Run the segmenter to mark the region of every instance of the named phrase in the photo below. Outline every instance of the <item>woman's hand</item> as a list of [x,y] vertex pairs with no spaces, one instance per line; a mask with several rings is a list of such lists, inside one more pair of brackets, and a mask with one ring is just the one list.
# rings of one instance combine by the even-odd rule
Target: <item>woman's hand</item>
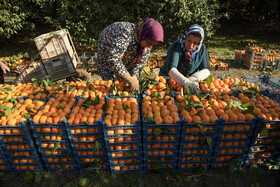
[[130,86],[131,91],[138,91],[139,89],[139,82],[135,74],[134,76],[133,74],[132,78],[129,73],[126,73],[121,76],[127,81]]
[[10,68],[3,62],[0,62],[0,66],[3,71],[4,74],[6,74],[6,71],[10,72]]

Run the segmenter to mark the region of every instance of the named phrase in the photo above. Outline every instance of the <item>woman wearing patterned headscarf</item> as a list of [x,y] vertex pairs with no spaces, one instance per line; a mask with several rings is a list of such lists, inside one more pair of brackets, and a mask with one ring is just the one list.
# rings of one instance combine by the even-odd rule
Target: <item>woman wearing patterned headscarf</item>
[[142,69],[146,64],[146,62],[150,54],[151,48],[153,45],[157,45],[159,42],[163,42],[164,34],[162,25],[158,22],[151,18],[146,18],[137,24],[126,22],[116,22],[106,27],[101,33],[99,37],[98,45],[98,49],[97,56],[98,54],[97,69],[103,80],[112,80],[114,75],[119,76],[125,79],[129,84],[132,91],[135,91],[139,89],[139,83],[138,78],[141,73]]
[[[170,45],[164,65],[161,68],[159,75],[166,77],[170,77],[178,83],[182,85],[186,90],[189,85],[192,89],[193,93],[196,93],[199,86],[199,81],[206,78],[210,75],[209,66],[209,60],[207,50],[203,43],[204,37],[204,31],[202,27],[196,24],[194,24],[187,30],[180,40],[175,41]],[[191,76],[188,79],[187,76]]]

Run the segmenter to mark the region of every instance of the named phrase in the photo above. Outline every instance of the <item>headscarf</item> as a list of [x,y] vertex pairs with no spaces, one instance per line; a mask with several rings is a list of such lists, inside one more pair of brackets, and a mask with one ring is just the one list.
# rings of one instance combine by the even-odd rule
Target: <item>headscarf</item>
[[135,32],[135,39],[138,45],[139,49],[137,56],[138,56],[137,61],[138,62],[140,61],[142,57],[145,53],[145,48],[141,47],[140,43],[141,43],[142,40],[149,40],[163,42],[164,40],[164,33],[162,25],[158,22],[156,21],[152,18],[145,18],[145,19],[139,22],[136,27]]
[[[204,40],[204,32],[203,28],[199,25],[197,24],[195,24],[189,27],[189,28],[181,38],[180,41],[180,45],[184,52],[187,57],[189,52],[192,60],[193,59],[194,59],[196,55],[196,53],[198,53],[201,48],[203,40]],[[199,33],[201,35],[201,39],[197,47],[192,51],[187,51],[185,47],[185,42],[186,38],[192,33]]]

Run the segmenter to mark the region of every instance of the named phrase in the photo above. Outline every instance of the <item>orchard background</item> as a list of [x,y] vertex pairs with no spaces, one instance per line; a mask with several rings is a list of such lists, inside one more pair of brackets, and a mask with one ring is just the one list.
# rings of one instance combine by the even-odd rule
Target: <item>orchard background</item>
[[[249,70],[235,60],[235,50],[243,50],[248,46],[258,46],[268,51],[273,50],[279,53],[280,45],[280,28],[279,24],[280,16],[280,2],[276,0],[267,1],[255,0],[205,0],[201,1],[191,0],[164,0],[140,0],[136,2],[127,0],[112,1],[56,0],[32,0],[24,1],[16,0],[12,1],[2,0],[0,4],[0,57],[9,57],[21,54],[27,54],[27,57],[32,57],[37,51],[33,39],[42,34],[64,28],[68,29],[77,49],[78,54],[81,55],[85,52],[95,54],[98,36],[104,27],[115,21],[124,21],[137,22],[145,17],[151,17],[157,20],[163,25],[165,32],[165,44],[154,47],[149,60],[163,63],[169,44],[180,37],[191,24],[198,23],[206,30],[205,43],[210,54],[225,62],[230,70],[222,71],[210,71],[214,77],[219,76],[231,78],[239,78],[245,75],[249,78],[268,75],[272,78],[279,78],[279,70],[266,69],[258,70]],[[68,173],[24,173],[20,175],[6,174],[1,176],[0,181],[5,186],[16,186],[24,184],[26,186],[124,186],[185,186],[189,185],[196,186],[258,186],[262,185],[273,186],[279,186],[279,170],[269,170],[266,165],[261,168],[253,168],[249,170],[205,172],[201,171],[190,173],[174,173],[170,171],[157,171],[152,174],[123,174],[116,176],[101,172],[90,172],[82,174]],[[91,71],[93,80],[100,78],[95,71]],[[155,65],[151,76],[156,75],[159,69]]]

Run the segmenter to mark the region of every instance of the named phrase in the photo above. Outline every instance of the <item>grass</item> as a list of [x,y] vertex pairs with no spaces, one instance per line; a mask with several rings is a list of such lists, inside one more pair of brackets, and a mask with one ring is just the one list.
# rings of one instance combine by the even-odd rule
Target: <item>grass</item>
[[36,175],[31,173],[18,175],[5,174],[0,177],[0,182],[5,186],[20,186],[18,185],[41,187],[50,187],[63,186],[67,187],[78,186],[90,186],[99,187],[114,186],[118,187],[123,186],[150,186],[148,187],[166,186],[225,186],[229,187],[234,186],[240,186],[238,187],[247,186],[255,187],[262,186],[279,186],[280,182],[279,176],[280,170],[269,170],[265,167],[253,167],[247,170],[240,169],[233,172],[233,173],[228,170],[220,170],[209,172],[200,171],[192,172],[184,172],[178,173],[168,170],[160,170],[143,173],[125,173],[117,175],[111,175],[110,173],[98,171],[99,172],[89,172],[80,174],[64,172],[48,173],[40,173]]

